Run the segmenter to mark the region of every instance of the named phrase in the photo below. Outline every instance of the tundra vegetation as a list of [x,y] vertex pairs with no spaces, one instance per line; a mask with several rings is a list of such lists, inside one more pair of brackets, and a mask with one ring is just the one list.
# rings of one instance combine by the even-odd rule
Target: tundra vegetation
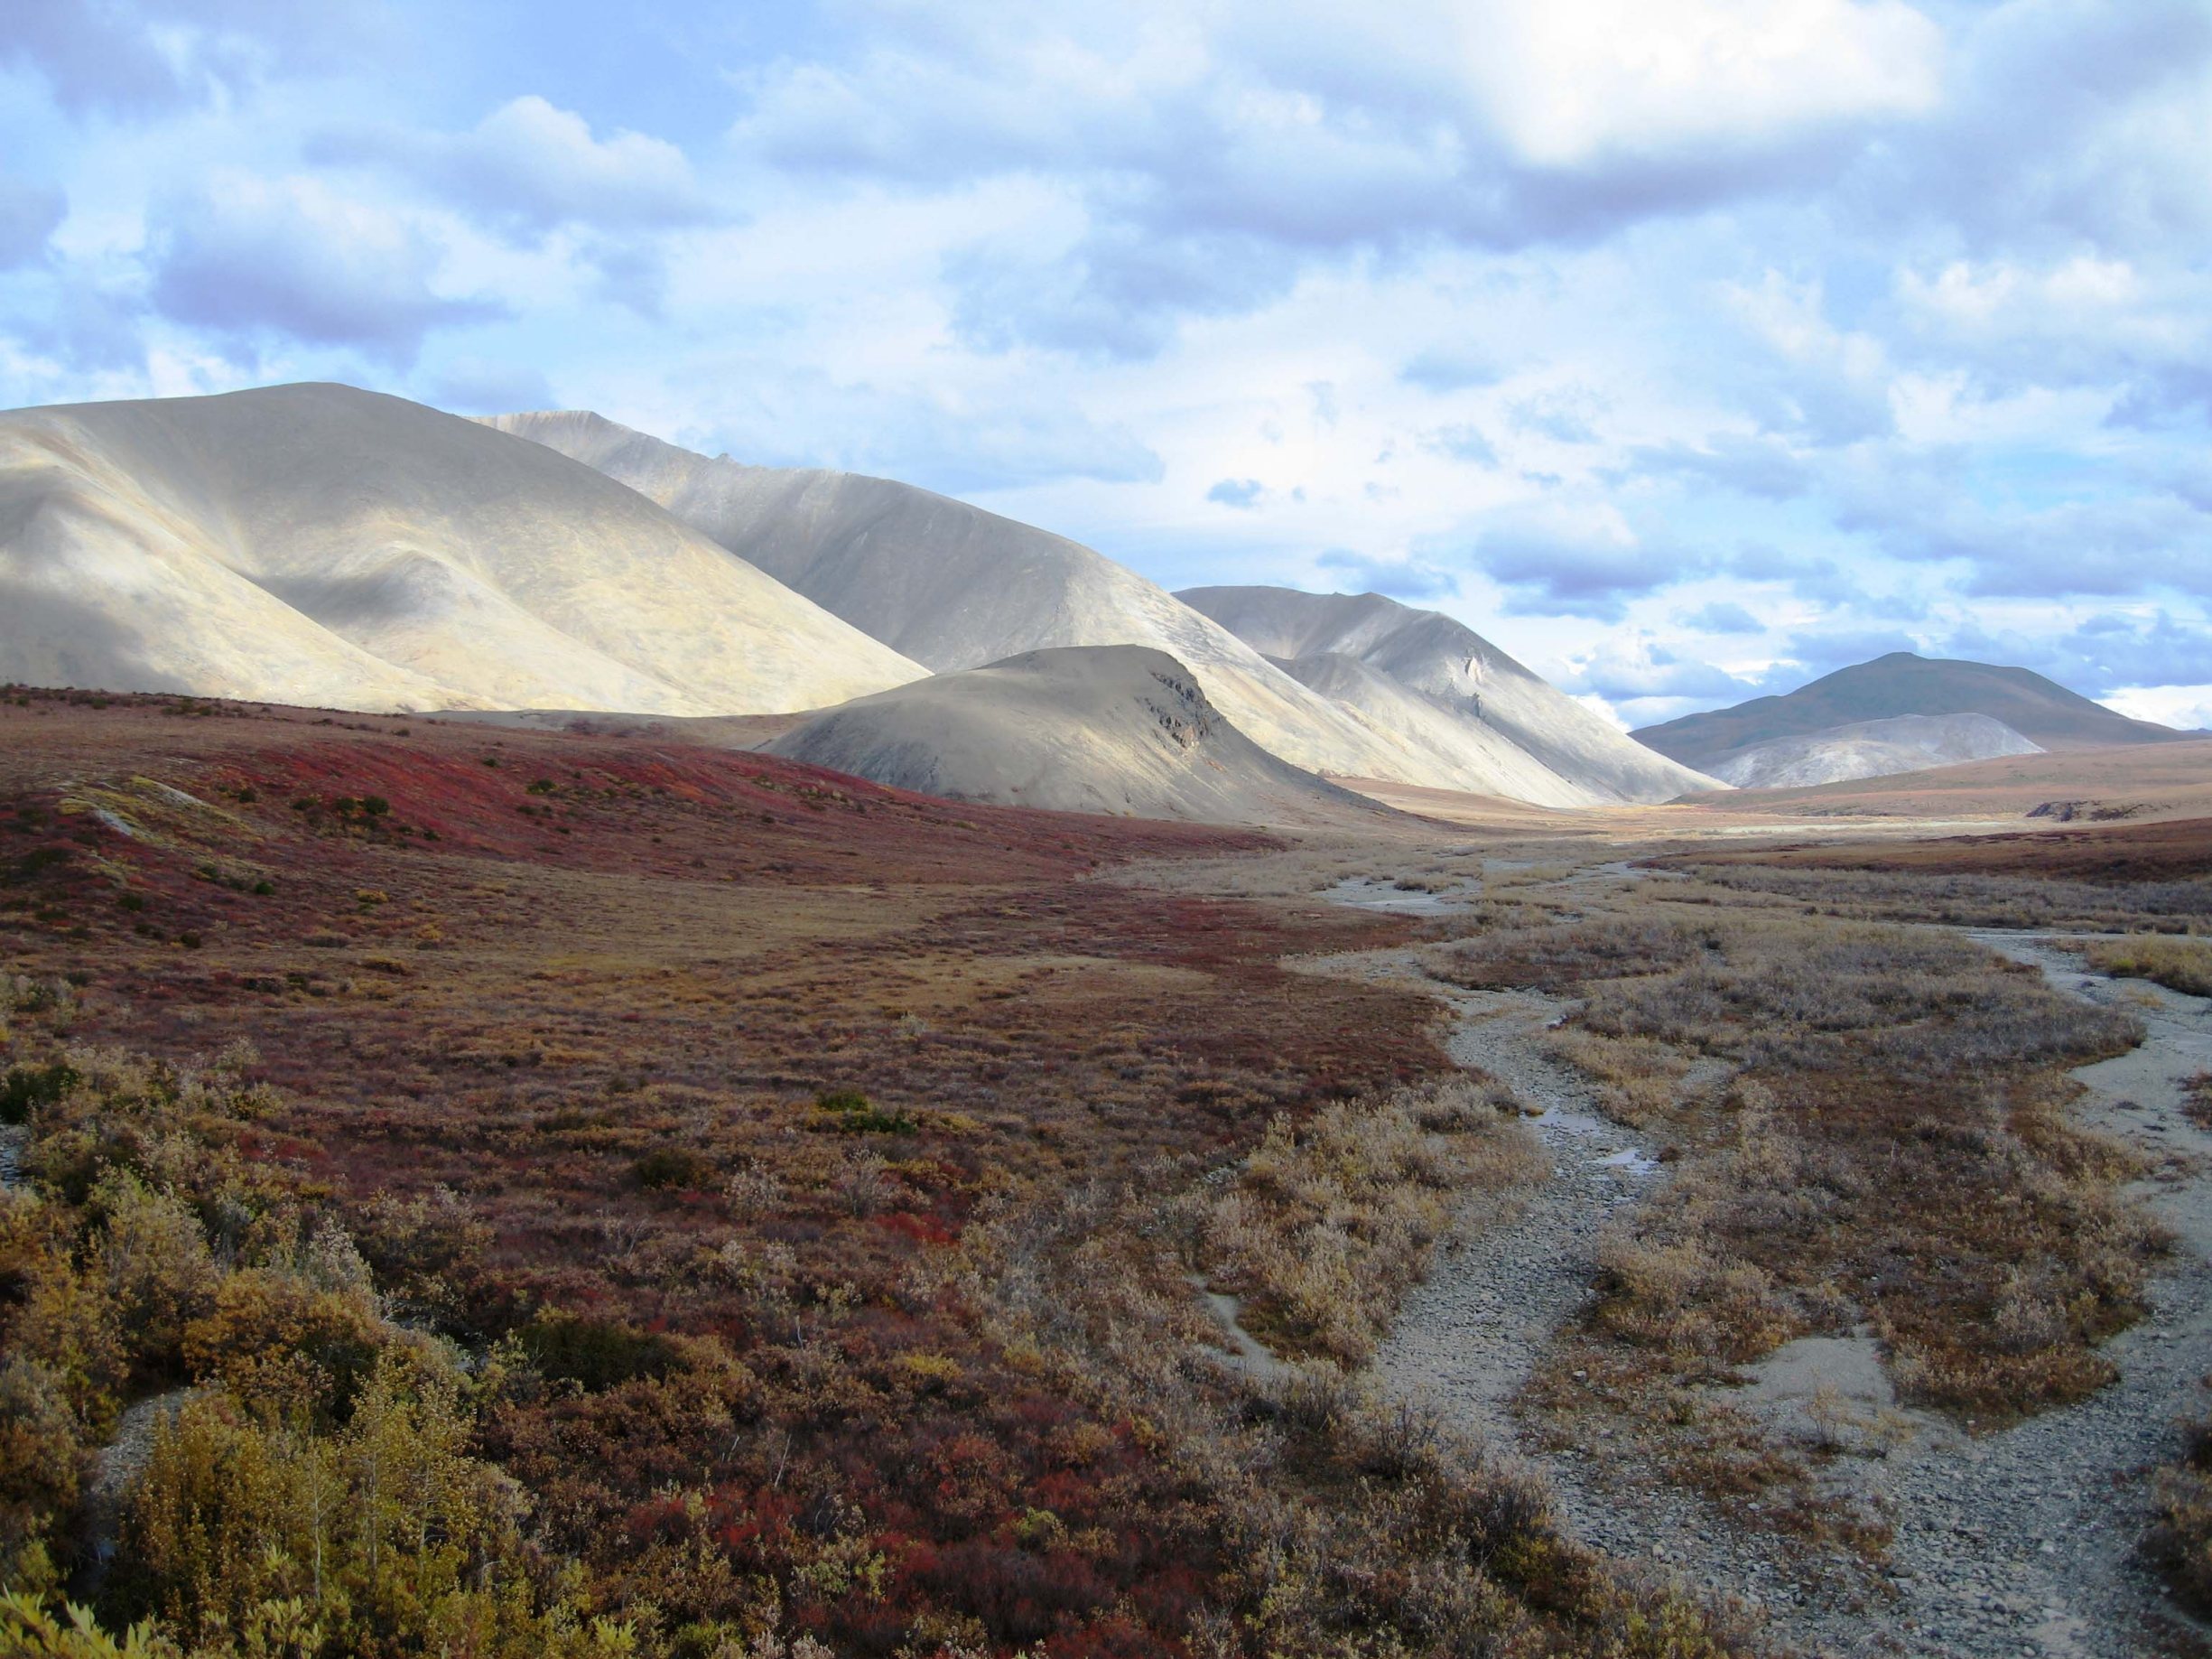
[[[954,807],[748,754],[428,722],[19,691],[0,717],[0,946],[8,970],[0,1070],[0,1653],[232,1655],[639,1654],[680,1655],[1723,1654],[1753,1651],[1735,1623],[1563,1538],[1540,1486],[1425,1415],[1374,1398],[1355,1369],[1455,1214],[1505,1214],[1534,1156],[1503,1103],[1452,1074],[1424,996],[1287,974],[1283,957],[1409,940],[1404,919],[1118,880],[1130,867],[1268,852],[1250,833]],[[1235,1294],[1277,1360],[1240,1364],[1192,1282]]]

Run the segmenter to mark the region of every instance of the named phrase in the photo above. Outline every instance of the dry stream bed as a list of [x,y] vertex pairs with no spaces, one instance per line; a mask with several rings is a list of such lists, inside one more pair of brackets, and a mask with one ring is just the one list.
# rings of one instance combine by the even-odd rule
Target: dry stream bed
[[[1563,1444],[1523,1392],[1561,1332],[1596,1296],[1602,1240],[1669,1175],[1653,1140],[1605,1116],[1593,1082],[1549,1051],[1543,1036],[1573,1005],[1537,991],[1473,992],[1425,977],[1420,947],[1360,953],[1302,965],[1330,976],[1420,984],[1450,1011],[1454,1059],[1507,1086],[1534,1112],[1552,1171],[1509,1219],[1445,1244],[1377,1354],[1372,1370],[1386,1391],[1428,1404],[1541,1470],[1572,1533],[1615,1555],[1649,1559],[1651,1571],[1762,1614],[1779,1644],[1809,1653],[2115,1659],[2212,1652],[2205,1626],[2179,1609],[2142,1556],[2152,1470],[2179,1455],[2183,1419],[2200,1416],[2212,1361],[2212,1138],[2183,1113],[2183,1081],[2212,1069],[2212,1002],[2088,971],[2064,936],[1971,929],[1966,937],[2040,971],[2059,993],[2135,1014],[2147,1034],[2129,1053],[2080,1067],[2077,1121],[2142,1151],[2151,1172],[2129,1190],[2171,1232],[2175,1249],[2149,1289],[2150,1316],[2105,1346],[2119,1379],[2082,1402],[1993,1430],[1898,1404],[1873,1336],[1800,1337],[1744,1369],[1726,1404],[1761,1421],[1777,1439],[1815,1451],[1825,1495],[1888,1524],[1888,1546],[1862,1555],[1781,1535],[1752,1512],[1687,1490],[1625,1443]],[[1443,916],[1474,891],[1393,893],[1383,882],[1346,881],[1327,896],[1336,902]],[[1568,878],[1571,887],[1631,874],[1617,864]]]

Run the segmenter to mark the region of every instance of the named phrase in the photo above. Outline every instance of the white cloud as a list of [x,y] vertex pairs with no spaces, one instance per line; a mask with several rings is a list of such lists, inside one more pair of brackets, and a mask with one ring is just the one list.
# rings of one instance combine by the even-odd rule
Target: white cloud
[[696,222],[713,215],[683,152],[671,143],[635,132],[619,131],[599,140],[584,118],[534,95],[517,98],[489,113],[472,131],[458,134],[432,133],[390,126],[337,130],[319,136],[308,145],[311,160],[336,163],[386,165],[460,204],[497,219],[539,230],[564,221],[629,228]]
[[1482,101],[1522,158],[1539,166],[1576,170],[1618,156],[1775,143],[1798,133],[1842,122],[1924,115],[1936,107],[1941,86],[1944,38],[1933,21],[1899,0],[1559,0],[1537,5],[1503,1],[1465,11],[1462,51]]
[[313,345],[349,345],[395,365],[411,362],[429,331],[497,317],[500,308],[483,299],[446,294],[437,284],[442,247],[432,230],[407,216],[344,195],[314,177],[266,178],[226,172],[196,194],[163,204],[157,214],[153,303],[169,319],[240,339],[283,338]]

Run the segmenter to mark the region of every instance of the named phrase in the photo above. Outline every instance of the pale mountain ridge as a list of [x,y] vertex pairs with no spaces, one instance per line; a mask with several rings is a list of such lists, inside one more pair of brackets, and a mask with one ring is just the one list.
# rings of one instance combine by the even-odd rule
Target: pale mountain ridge
[[1139,646],[1047,648],[976,668],[949,672],[830,709],[764,746],[768,752],[900,788],[956,799],[1058,810],[1225,823],[1333,824],[1389,816],[1387,809],[1289,764],[1245,736],[1211,704],[1186,666],[1163,651]]
[[920,677],[926,671],[780,584],[636,494],[552,452],[408,401],[337,385],[291,385],[208,396],[55,406],[0,414],[0,679],[364,709],[562,707],[684,715],[773,712],[819,706]]
[[[1552,804],[1660,801],[1715,787],[1715,779],[1649,751],[1455,619],[1373,594],[1324,595],[1269,586],[1222,586],[1185,589],[1176,596],[1217,621],[1306,683],[1324,690],[1363,718],[1423,735],[1425,741],[1492,754],[1501,743],[1583,797]],[[1357,663],[1364,672],[1347,672],[1344,660]]]
[[1714,769],[1714,776],[1741,789],[1800,788],[1903,774],[1981,760],[2048,752],[2040,746],[1989,715],[1972,714],[1903,715],[1780,738],[1738,751]]
[[[1530,758],[1492,731],[1472,737],[1434,711],[1417,720],[1382,698],[1363,704],[1315,692],[1224,626],[1083,544],[906,484],[831,471],[763,468],[698,454],[584,411],[487,416],[488,424],[548,444],[629,486],[859,628],[940,673],[981,666],[1027,652],[1065,646],[1138,644],[1161,649],[1186,665],[1219,711],[1255,741],[1303,769],[1570,806],[1664,797],[1711,784],[1652,760],[1616,733],[1553,746],[1570,765],[1595,754],[1605,775],[1594,783]],[[1611,730],[1555,692],[1569,727]]]

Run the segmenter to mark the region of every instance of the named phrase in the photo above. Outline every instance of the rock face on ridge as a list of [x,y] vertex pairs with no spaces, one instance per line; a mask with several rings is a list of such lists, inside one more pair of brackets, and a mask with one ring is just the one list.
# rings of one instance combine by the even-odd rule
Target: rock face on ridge
[[363,709],[542,706],[683,714],[758,713],[819,706],[919,677],[924,670],[595,471],[544,449],[402,399],[334,385],[295,385],[208,396],[45,407],[0,414],[0,679],[111,689],[168,692]]

